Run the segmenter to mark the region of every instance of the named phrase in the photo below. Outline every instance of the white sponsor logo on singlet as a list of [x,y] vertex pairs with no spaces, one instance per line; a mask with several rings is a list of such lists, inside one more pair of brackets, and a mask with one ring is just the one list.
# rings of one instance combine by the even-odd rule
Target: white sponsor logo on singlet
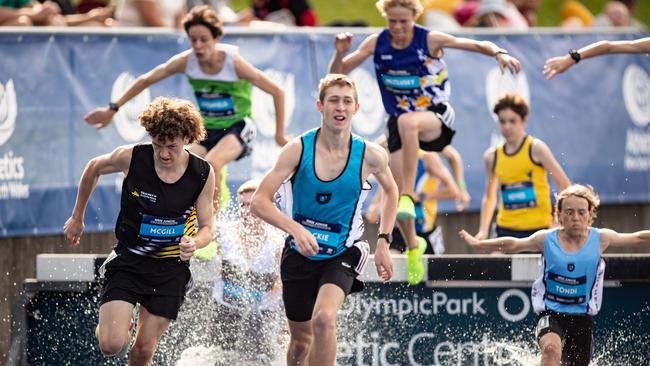
[[0,82],[0,145],[4,144],[11,136],[15,128],[15,124],[17,112],[17,106],[16,95],[13,80],[9,79],[5,86]]
[[356,132],[363,136],[373,135],[384,126],[384,122],[386,117],[380,91],[378,85],[374,76],[364,69],[359,68],[352,71],[349,75],[356,85],[359,101],[363,101],[360,105],[359,112],[353,116],[353,127]]
[[[139,123],[137,117],[151,101],[151,95],[148,87],[120,108],[113,118],[117,131],[124,140],[130,143],[139,142],[145,137],[146,131]],[[111,95],[111,100],[114,101],[118,99],[128,87],[135,80],[134,76],[127,72],[123,72],[118,76],[113,85]]]

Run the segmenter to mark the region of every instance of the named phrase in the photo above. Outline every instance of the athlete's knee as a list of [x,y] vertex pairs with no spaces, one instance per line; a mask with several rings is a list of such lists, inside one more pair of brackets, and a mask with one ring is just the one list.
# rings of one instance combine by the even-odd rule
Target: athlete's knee
[[140,344],[136,343],[131,350],[129,357],[130,365],[149,365],[153,357],[155,349],[155,344]]
[[296,360],[304,360],[308,354],[310,348],[311,342],[311,336],[306,336],[308,337],[303,337],[299,339],[292,338],[289,344],[288,351],[291,359]]
[[209,159],[209,163],[212,167],[216,175],[219,175],[221,170],[226,164],[226,162],[222,161],[224,160],[217,157]]
[[331,332],[335,332],[336,324],[336,313],[324,310],[318,310],[312,318],[312,323],[313,333],[318,335],[325,334]]
[[98,332],[97,336],[100,350],[104,356],[113,356],[119,353],[127,343],[128,339],[126,335],[124,336],[118,334],[114,332],[106,334],[102,334],[101,332]]
[[542,358],[546,361],[556,361],[558,365],[562,356],[562,352],[561,345],[554,342],[550,342],[541,346]]
[[418,122],[414,115],[406,113],[399,116],[397,120],[397,123],[399,127],[399,132],[401,136],[405,132],[413,131],[417,131],[418,127]]

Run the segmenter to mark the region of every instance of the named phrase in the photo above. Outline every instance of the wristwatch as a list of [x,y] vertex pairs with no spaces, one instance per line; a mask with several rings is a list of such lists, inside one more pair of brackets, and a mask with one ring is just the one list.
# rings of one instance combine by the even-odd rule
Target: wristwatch
[[570,49],[568,52],[568,53],[573,60],[577,63],[581,60],[581,56],[579,52],[578,51],[574,49]]
[[113,110],[114,112],[118,112],[120,107],[117,103],[111,102],[109,102],[108,107],[109,105],[109,109]]
[[386,240],[386,241],[389,245],[392,244],[393,239],[392,234],[393,233],[379,233],[377,237],[377,240],[382,239]]
[[498,56],[500,54],[506,54],[506,55],[510,53],[507,50],[503,49],[498,49],[495,54],[494,57]]

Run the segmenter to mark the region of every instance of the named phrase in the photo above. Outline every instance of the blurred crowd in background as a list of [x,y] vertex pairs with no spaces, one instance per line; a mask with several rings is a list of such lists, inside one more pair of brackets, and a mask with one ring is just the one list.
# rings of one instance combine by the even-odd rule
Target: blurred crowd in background
[[[323,24],[308,0],[248,0],[248,7],[237,11],[230,0],[0,0],[0,26],[43,26],[158,27],[179,28],[181,20],[191,6],[206,4],[214,8],[225,25],[262,27],[315,26],[369,26],[365,20],[329,20]],[[419,20],[422,25],[435,29],[452,31],[465,27],[488,27],[524,30],[538,25],[539,10],[542,0],[421,0],[426,12]],[[596,27],[634,27],[645,30],[647,25],[633,17],[638,0],[619,0],[605,1],[600,12],[595,13],[579,0],[564,0],[558,10],[560,21],[556,26],[568,29]]]

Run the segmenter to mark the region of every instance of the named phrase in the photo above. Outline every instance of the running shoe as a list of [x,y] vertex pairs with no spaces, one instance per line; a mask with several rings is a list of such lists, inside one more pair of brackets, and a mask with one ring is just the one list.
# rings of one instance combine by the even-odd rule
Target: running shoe
[[415,219],[416,215],[414,202],[412,197],[406,194],[402,194],[399,199],[397,211],[397,220],[410,220]]
[[411,285],[416,285],[420,283],[424,279],[425,271],[425,267],[423,261],[423,255],[426,249],[426,243],[425,239],[418,236],[417,241],[418,247],[407,250],[407,282]]
[[193,256],[198,259],[202,261],[208,261],[212,260],[217,253],[218,249],[218,245],[215,241],[211,241],[208,245],[195,251]]
[[130,321],[129,331],[129,338],[125,345],[119,353],[114,356],[117,358],[125,358],[129,353],[134,343],[136,334],[136,327],[139,310],[139,303],[134,306],[132,317]]

